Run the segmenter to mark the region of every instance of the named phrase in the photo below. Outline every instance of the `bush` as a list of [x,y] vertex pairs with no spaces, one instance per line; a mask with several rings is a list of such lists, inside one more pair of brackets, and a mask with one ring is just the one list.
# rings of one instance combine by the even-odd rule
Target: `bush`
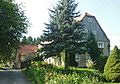
[[75,73],[69,74],[68,75],[64,74],[59,74],[55,72],[53,72],[51,77],[48,78],[47,76],[47,79],[46,84],[81,84],[82,82],[82,81],[79,74]]
[[112,52],[107,61],[105,65],[104,71],[104,75],[107,81],[116,82],[120,82],[120,54],[119,50],[117,46],[115,46]]
[[98,77],[92,76],[91,78],[87,76],[81,79],[83,80],[82,84],[103,84],[103,82],[100,82]]
[[97,58],[96,62],[95,69],[99,70],[100,72],[104,72],[104,67],[106,63],[108,57],[106,56],[99,56],[101,57]]
[[88,59],[86,63],[87,68],[92,69],[94,68],[95,64],[91,59]]
[[[30,66],[25,69],[25,73],[32,82],[32,84],[85,84],[84,82],[86,81],[87,83],[86,84],[90,83],[91,82],[93,83],[91,84],[96,84],[93,82],[99,82],[100,78],[99,77],[96,73],[93,73],[96,71],[91,71],[91,69],[84,69],[78,70],[81,68],[72,68],[74,69],[70,70],[70,73],[66,74],[63,73],[63,69],[61,68],[53,67],[55,66],[47,64],[44,62],[32,62],[31,66]],[[82,78],[85,78],[86,77],[90,78],[90,81],[86,79],[83,80]],[[95,79],[92,78],[95,77]]]

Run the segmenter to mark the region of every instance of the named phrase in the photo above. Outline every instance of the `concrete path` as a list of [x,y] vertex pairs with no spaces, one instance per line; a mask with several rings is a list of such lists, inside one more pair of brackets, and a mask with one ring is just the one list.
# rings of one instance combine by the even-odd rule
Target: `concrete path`
[[0,71],[0,84],[31,84],[30,81],[27,80],[25,76],[21,71],[22,70],[17,70],[13,69],[15,70],[11,69],[13,70],[4,70]]

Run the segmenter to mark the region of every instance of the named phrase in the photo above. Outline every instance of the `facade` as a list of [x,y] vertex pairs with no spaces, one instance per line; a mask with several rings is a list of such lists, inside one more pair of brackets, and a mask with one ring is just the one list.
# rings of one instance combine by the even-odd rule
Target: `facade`
[[[88,33],[92,32],[95,36],[98,46],[98,49],[99,47],[101,51],[103,55],[104,56],[109,56],[110,52],[110,42],[108,38],[98,22],[95,17],[96,16],[91,15],[87,13],[85,13],[81,15],[78,17],[74,19],[77,21],[82,21],[83,25],[84,23],[85,32]],[[90,60],[90,57],[88,53],[84,54],[77,54],[75,55],[75,59],[78,64],[78,67],[86,67],[86,63],[89,58]],[[54,64],[54,65],[59,65],[59,62],[56,64],[55,59],[54,60],[51,56],[51,58],[46,59],[46,62]],[[61,65],[64,65],[63,61],[62,63],[61,61]]]
[[[110,54],[110,42],[108,38],[98,22],[95,17],[96,16],[91,15],[87,13],[85,13],[83,14],[75,19],[77,20],[75,21],[82,21],[84,25],[85,31],[87,33],[88,33],[92,32],[94,35],[96,39],[98,46],[98,47],[101,51],[104,57],[105,56],[109,56]],[[89,54],[81,55],[83,54],[79,55],[81,54],[76,54],[76,58],[75,56],[77,63],[78,61],[78,66],[81,67],[85,67],[86,65],[86,61],[90,58]]]

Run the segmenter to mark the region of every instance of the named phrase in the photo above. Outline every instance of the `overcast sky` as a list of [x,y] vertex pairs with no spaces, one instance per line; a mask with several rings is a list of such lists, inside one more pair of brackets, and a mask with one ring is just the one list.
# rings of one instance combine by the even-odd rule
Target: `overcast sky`
[[[110,40],[111,44],[111,49],[115,46],[113,45],[118,45],[119,48],[120,46],[120,24],[119,26],[120,20],[120,8],[119,10],[120,6],[120,0],[76,0],[76,2],[79,2],[77,9],[78,10],[82,12],[87,12],[95,16],[102,28]],[[28,34],[26,35],[30,36],[37,37],[41,35],[42,33],[42,31],[45,27],[44,23],[47,23],[49,18],[48,9],[48,8],[52,8],[56,4],[58,0],[16,0],[17,3],[23,3],[24,8],[25,12],[25,14],[29,19],[29,20],[32,25],[31,24],[31,28],[28,29]]]

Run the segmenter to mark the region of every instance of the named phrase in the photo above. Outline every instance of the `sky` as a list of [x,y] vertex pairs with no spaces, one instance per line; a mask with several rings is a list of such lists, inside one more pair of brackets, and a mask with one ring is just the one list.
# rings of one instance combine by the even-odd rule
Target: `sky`
[[[87,12],[95,16],[98,22],[106,34],[109,39],[110,39],[111,48],[112,50],[115,45],[116,45],[120,48],[120,18],[119,14],[120,16],[120,0],[76,0],[76,3],[78,3],[77,11],[81,11],[79,12],[82,13]],[[47,9],[52,9],[53,7],[54,6],[55,6],[58,1],[59,0],[15,0],[17,4],[18,3],[22,3],[23,7],[23,10],[25,10],[25,14],[28,18],[28,20],[29,20],[31,24],[31,28],[28,28],[28,32],[27,36],[38,37],[42,34],[42,30],[46,28],[45,27],[44,23],[47,23],[49,18],[49,10]]]

